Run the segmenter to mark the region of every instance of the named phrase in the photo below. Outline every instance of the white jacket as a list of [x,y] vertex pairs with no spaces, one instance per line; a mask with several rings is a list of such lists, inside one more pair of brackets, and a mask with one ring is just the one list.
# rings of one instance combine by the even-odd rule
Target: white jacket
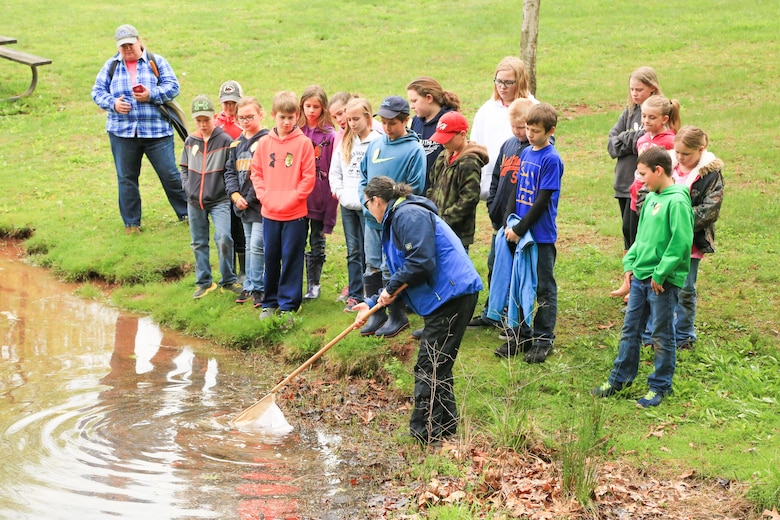
[[376,130],[372,130],[362,142],[358,136],[354,136],[354,140],[349,162],[344,161],[341,141],[337,146],[332,157],[329,174],[330,189],[341,205],[350,210],[362,210],[362,194],[359,193],[361,178],[360,164],[370,142],[382,137]]
[[[503,105],[502,101],[491,98],[482,105],[476,114],[473,123],[470,136],[470,140],[486,147],[488,151],[489,161],[482,169],[480,188],[480,199],[487,200],[491,183],[493,170],[501,148],[502,144],[513,135],[508,116],[508,107]],[[539,102],[530,94],[529,98],[535,103]]]

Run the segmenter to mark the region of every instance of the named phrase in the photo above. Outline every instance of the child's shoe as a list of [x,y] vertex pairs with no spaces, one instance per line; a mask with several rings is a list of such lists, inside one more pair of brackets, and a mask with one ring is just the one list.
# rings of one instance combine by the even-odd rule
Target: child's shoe
[[252,295],[253,301],[253,307],[256,309],[261,307],[264,294],[262,291],[253,291]]
[[623,389],[631,386],[631,383],[623,385],[618,386],[614,386],[608,381],[593,389],[592,388],[591,394],[595,397],[603,398],[612,396]]
[[193,295],[193,299],[197,299],[201,298],[210,292],[214,291],[217,287],[217,283],[213,283],[209,286],[198,286],[196,290]]
[[264,307],[259,315],[259,319],[262,320],[270,318],[276,315],[279,310],[278,307]]
[[545,362],[546,358],[552,353],[554,349],[553,344],[540,344],[536,345],[530,350],[525,354],[524,359],[527,363],[532,364]]
[[654,407],[659,405],[663,399],[664,396],[661,394],[650,389],[645,396],[641,398],[637,401],[637,406],[643,408]]
[[343,307],[343,312],[349,313],[353,312],[357,312],[356,311],[355,307],[361,303],[356,299],[351,297],[346,300],[346,304],[344,308]]
[[242,290],[240,294],[236,297],[235,302],[236,303],[242,304],[249,300],[249,299],[251,295],[250,291],[244,290]]

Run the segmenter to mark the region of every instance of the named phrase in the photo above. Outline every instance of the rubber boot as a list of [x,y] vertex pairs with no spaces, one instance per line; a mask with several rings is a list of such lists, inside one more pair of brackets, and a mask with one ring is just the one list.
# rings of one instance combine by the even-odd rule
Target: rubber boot
[[237,264],[239,268],[237,275],[238,283],[243,284],[246,278],[246,253],[237,253]]
[[[369,317],[365,325],[360,332],[361,336],[373,336],[377,330],[387,321],[387,316],[386,311],[384,308],[377,311]],[[381,272],[368,276],[364,276],[364,289],[367,297],[371,297],[378,293],[383,286]]]
[[324,257],[314,257],[309,253],[305,253],[307,276],[307,292],[302,298],[306,300],[316,299],[319,297],[321,290],[320,280],[324,261]]
[[389,305],[389,317],[382,327],[375,331],[375,335],[379,337],[393,337],[409,326],[409,321],[406,315],[404,301],[399,298]]

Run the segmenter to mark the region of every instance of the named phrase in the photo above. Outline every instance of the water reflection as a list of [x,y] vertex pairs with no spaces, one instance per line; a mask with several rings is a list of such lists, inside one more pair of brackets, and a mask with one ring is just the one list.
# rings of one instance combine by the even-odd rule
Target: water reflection
[[203,518],[314,518],[329,503],[349,504],[336,470],[339,462],[332,449],[340,443],[337,435],[303,429],[281,438],[271,438],[232,429],[228,418],[248,405],[241,393],[253,387],[254,376],[244,357],[161,329],[148,318],[126,315],[104,305],[75,298],[70,288],[6,255],[0,254],[0,454],[0,517],[9,519],[48,518]]

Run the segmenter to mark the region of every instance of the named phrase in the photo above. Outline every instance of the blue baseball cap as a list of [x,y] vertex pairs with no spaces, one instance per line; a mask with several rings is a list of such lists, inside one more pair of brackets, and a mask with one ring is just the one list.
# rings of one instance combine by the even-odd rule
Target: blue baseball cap
[[399,96],[389,96],[383,100],[374,116],[374,117],[378,116],[390,119],[394,118],[403,113],[403,114],[410,115],[409,106],[407,100]]

